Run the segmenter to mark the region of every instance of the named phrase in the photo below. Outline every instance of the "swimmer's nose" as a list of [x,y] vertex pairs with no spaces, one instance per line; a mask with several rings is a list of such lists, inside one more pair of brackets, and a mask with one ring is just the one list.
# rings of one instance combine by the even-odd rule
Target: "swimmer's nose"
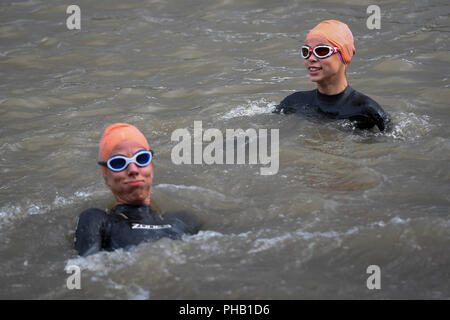
[[313,54],[312,54],[305,60],[312,62],[317,62],[318,60],[318,58]]
[[134,175],[139,173],[139,169],[137,165],[134,163],[129,163],[129,164],[126,170],[129,175]]

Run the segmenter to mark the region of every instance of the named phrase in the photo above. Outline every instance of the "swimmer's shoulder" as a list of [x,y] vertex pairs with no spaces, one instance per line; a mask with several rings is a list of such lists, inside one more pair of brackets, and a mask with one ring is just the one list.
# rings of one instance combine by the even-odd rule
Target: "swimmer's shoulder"
[[105,232],[105,223],[108,219],[107,214],[105,211],[95,208],[90,208],[83,211],[79,216],[76,228],[74,240],[74,246],[78,253],[83,256],[91,254],[97,252],[101,250],[103,239]]
[[307,106],[312,105],[315,97],[317,89],[305,91],[298,91],[291,94],[284,98],[275,108],[274,113],[280,113],[281,111],[284,113],[292,113],[296,112],[299,108]]
[[91,208],[84,210],[79,216],[79,221],[88,221],[103,220],[107,218],[107,214],[106,211],[96,208]]
[[103,210],[96,208],[90,208],[83,211],[79,216],[76,229],[76,234],[84,234],[96,232],[101,228],[102,228],[109,217],[107,213]]
[[372,109],[380,113],[380,115],[385,113],[387,114],[385,110],[381,107],[379,103],[367,95],[361,92],[354,89],[355,88],[350,88],[351,90],[349,96],[354,107],[355,106]]
[[304,102],[304,101],[312,99],[315,96],[317,89],[312,89],[314,90],[302,91],[298,91],[291,94],[286,97],[282,100],[281,104],[288,105],[292,105]]

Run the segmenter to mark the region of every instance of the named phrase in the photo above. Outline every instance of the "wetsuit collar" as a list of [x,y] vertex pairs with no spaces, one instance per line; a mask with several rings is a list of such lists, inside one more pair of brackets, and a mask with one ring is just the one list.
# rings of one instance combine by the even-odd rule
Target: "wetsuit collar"
[[117,205],[113,210],[114,213],[124,215],[129,219],[132,220],[140,220],[151,213],[150,207],[147,205],[140,206],[124,205]]
[[347,87],[341,92],[337,94],[333,95],[329,95],[321,93],[320,93],[318,89],[316,89],[317,97],[318,98],[320,102],[331,103],[337,103],[335,102],[347,95],[351,92],[351,88],[348,84]]

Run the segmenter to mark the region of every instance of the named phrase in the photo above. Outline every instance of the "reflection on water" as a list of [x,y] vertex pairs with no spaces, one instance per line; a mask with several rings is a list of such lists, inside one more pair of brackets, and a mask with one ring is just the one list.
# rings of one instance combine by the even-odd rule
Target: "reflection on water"
[[[381,30],[366,29],[366,3],[350,1],[191,1],[188,6],[182,1],[77,1],[82,13],[81,31],[69,31],[66,27],[66,6],[56,1],[32,0],[0,3],[0,248],[0,298],[124,298],[128,299],[195,298],[243,299],[360,298],[450,298],[448,275],[450,257],[446,247],[450,239],[450,169],[449,91],[448,18],[450,7],[446,1],[381,2]],[[163,240],[139,246],[131,251],[105,252],[81,259],[71,246],[78,213],[89,207],[107,208],[113,203],[96,164],[98,141],[105,126],[118,121],[133,123],[145,133],[156,153],[153,198],[162,211],[184,209],[195,213],[203,223],[204,231],[180,241]],[[300,117],[271,114],[273,107],[292,91],[313,89],[297,51],[308,31],[322,20],[331,18],[346,21],[354,33],[357,53],[347,71],[351,86],[375,99],[392,117],[395,124],[391,132],[355,132],[347,122],[314,123]],[[174,165],[171,160],[171,133],[178,128],[192,128],[194,121],[202,121],[205,129],[280,129],[280,170],[275,176],[260,176],[260,165]],[[82,267],[82,290],[67,290],[65,267],[74,264]],[[366,289],[367,267],[374,264],[382,268],[382,289],[376,292]]]

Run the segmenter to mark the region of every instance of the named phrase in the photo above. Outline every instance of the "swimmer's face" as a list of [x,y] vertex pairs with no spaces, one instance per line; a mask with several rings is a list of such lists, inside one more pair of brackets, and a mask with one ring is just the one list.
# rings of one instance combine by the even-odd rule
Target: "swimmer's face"
[[[304,60],[305,65],[306,69],[310,76],[311,81],[324,84],[338,82],[343,76],[345,79],[345,66],[340,57],[338,53],[336,53],[326,58],[322,59],[317,58],[314,54],[311,54],[309,58]],[[305,41],[305,45],[306,45],[314,49],[317,45],[327,45],[333,47],[331,43],[325,39],[320,37],[311,37]]]
[[[130,163],[123,171],[115,172],[107,168],[106,170],[105,181],[111,190],[115,198],[117,204],[140,205],[150,205],[151,188],[153,173],[153,164],[151,163],[144,167],[139,167],[134,163]],[[121,155],[128,157],[132,157],[139,151],[146,148],[134,141],[128,140],[116,145],[112,150],[110,156]]]

